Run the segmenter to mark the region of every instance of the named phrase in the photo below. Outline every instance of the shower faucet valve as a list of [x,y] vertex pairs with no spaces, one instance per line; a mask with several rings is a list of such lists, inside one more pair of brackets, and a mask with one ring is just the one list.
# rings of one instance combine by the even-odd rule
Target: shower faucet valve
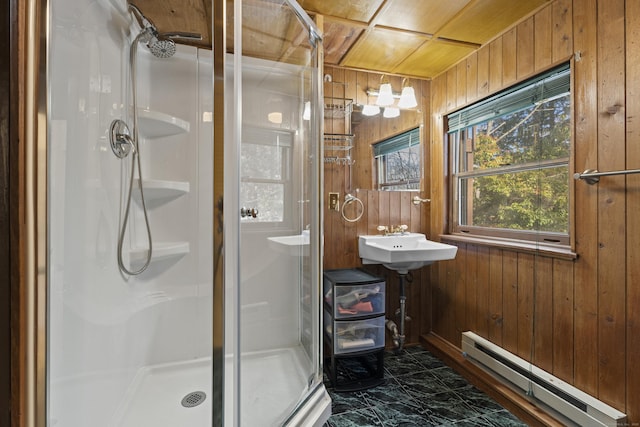
[[126,123],[118,118],[112,121],[110,128],[110,142],[113,153],[120,159],[127,157],[131,151],[135,151],[135,145],[132,138],[131,138],[129,129]]

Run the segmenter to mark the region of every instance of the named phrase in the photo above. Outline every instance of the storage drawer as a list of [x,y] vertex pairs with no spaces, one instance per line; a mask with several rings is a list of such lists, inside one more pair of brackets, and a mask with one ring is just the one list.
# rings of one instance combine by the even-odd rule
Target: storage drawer
[[334,319],[344,319],[381,314],[385,313],[385,282],[379,282],[374,284],[349,286],[343,285],[336,285],[325,294],[325,300],[333,313]]
[[343,269],[339,270],[329,270],[324,273],[323,289],[325,301],[334,319],[344,319],[368,316],[374,316],[385,313],[385,281],[380,278],[358,269]]
[[334,354],[341,354],[364,351],[379,348],[383,348],[385,344],[385,320],[384,316],[380,316],[368,319],[348,321],[349,320],[333,320],[330,314],[325,311],[324,322],[325,331],[329,337],[332,337]]

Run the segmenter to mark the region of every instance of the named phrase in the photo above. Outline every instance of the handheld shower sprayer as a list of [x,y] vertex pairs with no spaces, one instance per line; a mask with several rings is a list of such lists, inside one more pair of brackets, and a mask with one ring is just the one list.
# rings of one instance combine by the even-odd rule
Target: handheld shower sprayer
[[[174,39],[197,40],[203,38],[198,34],[178,32],[164,33],[160,34],[152,21],[145,17],[137,6],[129,3],[129,9],[134,15],[142,29],[132,42],[129,54],[130,58],[132,109],[133,126],[131,132],[124,121],[117,119],[112,122],[109,132],[112,151],[118,158],[123,159],[132,153],[131,170],[129,177],[128,190],[124,204],[124,210],[122,214],[118,239],[117,258],[118,266],[122,274],[133,276],[138,275],[145,271],[150,264],[153,250],[152,237],[145,201],[140,158],[138,122],[137,91],[137,47],[139,42],[145,42],[153,55],[159,58],[168,58],[174,55],[176,50]],[[130,218],[130,211],[134,180],[136,169],[138,176],[138,186],[146,231],[148,244],[148,250],[143,265],[137,269],[125,266],[123,252],[126,229]]]
[[174,39],[193,40],[202,40],[201,34],[185,32],[173,32],[159,33],[156,26],[151,20],[144,16],[140,10],[135,4],[129,3],[129,9],[133,12],[142,28],[142,30],[137,39],[146,42],[151,53],[158,58],[170,58],[175,54],[176,48]]

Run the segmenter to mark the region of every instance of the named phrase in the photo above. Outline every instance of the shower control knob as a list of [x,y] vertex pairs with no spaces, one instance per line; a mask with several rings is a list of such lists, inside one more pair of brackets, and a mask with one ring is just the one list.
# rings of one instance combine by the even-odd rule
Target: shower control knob
[[243,207],[240,210],[240,214],[242,218],[244,218],[248,216],[248,212],[249,212],[247,208]]
[[111,148],[116,157],[122,159],[128,156],[131,151],[135,151],[135,145],[131,137],[129,129],[126,123],[121,120],[117,119],[112,121],[109,132]]
[[254,208],[252,208],[251,211],[251,216],[254,218],[256,218],[258,214],[258,210]]

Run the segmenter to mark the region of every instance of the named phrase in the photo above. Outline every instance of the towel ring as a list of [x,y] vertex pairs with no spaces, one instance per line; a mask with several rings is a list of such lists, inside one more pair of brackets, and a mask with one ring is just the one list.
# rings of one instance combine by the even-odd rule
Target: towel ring
[[[363,216],[364,210],[364,206],[362,201],[358,198],[350,194],[347,194],[341,210],[341,214],[344,220],[348,222],[355,222],[359,220]],[[347,218],[344,211],[345,207],[353,202],[357,202],[360,207],[360,213],[353,219]]]

